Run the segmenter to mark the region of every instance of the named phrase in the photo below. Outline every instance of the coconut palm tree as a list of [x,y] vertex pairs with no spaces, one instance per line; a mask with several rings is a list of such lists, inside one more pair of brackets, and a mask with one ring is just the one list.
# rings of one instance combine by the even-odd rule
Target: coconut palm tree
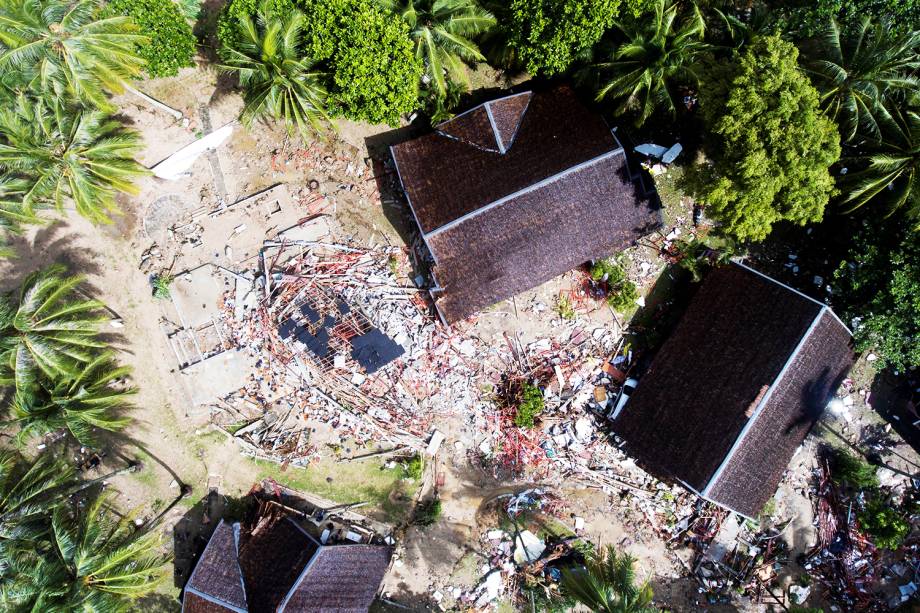
[[22,204],[25,193],[28,189],[28,182],[18,178],[6,176],[0,178],[0,258],[14,256],[13,250],[5,248],[5,242],[9,235],[20,233],[23,225],[38,224],[42,221],[35,215],[34,211],[27,211]]
[[842,164],[854,166],[858,169],[842,176],[838,184],[842,192],[842,203],[852,211],[872,202],[886,205],[891,215],[894,211],[906,209],[908,216],[913,219],[913,229],[920,232],[920,109],[914,108],[902,110],[892,106],[885,111],[892,120],[881,125],[881,142],[867,144],[864,151],[843,158]]
[[224,50],[226,62],[220,67],[225,71],[237,74],[244,89],[244,106],[240,119],[249,127],[254,121],[267,118],[285,121],[292,132],[295,127],[305,139],[313,132],[320,132],[329,118],[326,105],[327,93],[323,85],[324,73],[314,68],[315,62],[302,56],[301,45],[305,16],[297,10],[283,20],[278,17],[261,15],[254,21],[248,16],[241,16],[238,26],[238,40]]
[[843,33],[836,20],[831,20],[816,49],[805,63],[804,68],[820,92],[823,106],[827,114],[837,122],[845,142],[854,141],[858,135],[877,140],[881,137],[881,123],[891,122],[891,117],[886,108],[886,102],[893,97],[914,94],[920,89],[920,79],[915,75],[920,66],[920,30],[899,34],[884,24],[873,24],[866,16],[856,29],[849,33]]
[[104,96],[106,92],[122,92],[126,81],[141,75],[143,60],[136,54],[136,46],[146,41],[129,18],[121,16],[103,16],[104,7],[100,0],[4,0],[0,5],[0,73],[21,75],[19,83],[36,90],[61,97],[74,96],[81,101],[103,108],[112,108]]
[[43,546],[19,550],[12,555],[3,585],[0,589],[0,603],[32,611],[82,611],[89,612],[130,611],[135,600],[154,591],[168,577],[167,556],[161,554],[162,540],[156,532],[136,532],[131,513],[119,519],[108,505],[109,494],[105,492],[96,495],[84,508],[71,504],[58,505],[53,511],[49,539]]
[[469,88],[469,78],[463,62],[484,61],[485,57],[472,39],[492,28],[496,22],[495,17],[473,0],[378,0],[383,8],[401,17],[410,26],[410,36],[416,45],[416,56],[423,61],[426,68],[425,78],[438,99],[445,99],[448,94],[448,79]]
[[691,4],[686,14],[681,17],[678,4],[673,4],[668,0],[658,0],[654,5],[654,12],[646,18],[617,23],[616,27],[623,35],[625,42],[604,48],[601,53],[607,60],[593,63],[589,69],[601,83],[596,97],[599,101],[611,96],[620,101],[616,111],[618,115],[630,111],[636,112],[636,126],[641,125],[657,110],[662,110],[674,117],[677,107],[675,87],[680,84],[694,86],[698,83],[698,62],[710,47],[704,40],[705,23],[697,5]]
[[77,376],[64,378],[53,381],[43,380],[33,386],[17,389],[11,404],[13,417],[20,427],[19,439],[21,443],[28,438],[66,429],[80,444],[94,445],[92,433],[94,428],[110,431],[120,430],[131,421],[117,414],[129,407],[128,398],[137,390],[120,385],[130,372],[130,368],[117,366],[110,351],[101,354],[82,367]]
[[39,374],[52,381],[78,377],[78,364],[92,362],[97,349],[106,345],[98,339],[98,325],[103,319],[98,313],[103,305],[99,301],[82,298],[76,294],[76,289],[83,280],[80,276],[64,277],[64,266],[57,265],[32,273],[23,283],[17,297],[11,294],[0,298],[0,385],[14,385],[18,389],[25,389],[34,384]]
[[26,185],[23,195],[23,208],[30,212],[51,203],[61,211],[68,200],[73,202],[78,213],[96,223],[109,223],[109,213],[116,212],[115,196],[118,191],[135,194],[139,191],[132,181],[149,173],[133,159],[141,146],[140,137],[134,132],[126,130],[110,116],[98,110],[65,106],[56,100],[49,107],[36,98],[20,94],[8,108],[0,110],[0,169]]
[[600,552],[589,557],[584,567],[563,570],[562,586],[564,592],[595,613],[647,613],[658,612],[657,608],[651,605],[653,594],[650,584],[646,582],[638,586],[635,583],[634,558],[628,554],[619,554],[613,546],[608,546]]

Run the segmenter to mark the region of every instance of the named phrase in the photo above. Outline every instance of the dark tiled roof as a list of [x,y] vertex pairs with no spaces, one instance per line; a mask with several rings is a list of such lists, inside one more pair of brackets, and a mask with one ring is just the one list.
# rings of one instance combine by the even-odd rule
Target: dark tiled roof
[[385,546],[365,545],[340,545],[322,547],[292,591],[289,599],[283,609],[285,613],[366,613],[374,600],[377,591],[389,564],[391,549]]
[[646,234],[658,224],[658,216],[647,200],[636,198],[622,151],[503,204],[429,236],[428,243],[437,260],[435,276],[442,291],[436,293],[438,309],[448,323],[461,320],[487,306],[545,282],[592,259],[603,257],[629,246],[638,237]]
[[701,493],[714,481],[706,497],[751,517],[769,500],[796,447],[800,444],[812,423],[811,416],[821,409],[852,362],[848,332],[824,306],[741,265],[729,265],[710,272],[675,331],[656,356],[625,409],[612,426],[625,441],[628,452],[653,473],[679,480]]
[[850,334],[829,311],[825,311],[768,401],[706,495],[716,501],[725,501],[726,505],[749,517],[756,517],[775,491],[791,458],[845,377],[853,362],[853,356],[849,348]]
[[[427,233],[483,206],[616,148],[618,144],[601,117],[590,111],[577,100],[571,89],[564,87],[552,91],[532,95],[512,147],[503,155],[467,143],[492,141],[491,149],[498,148],[485,109],[469,112],[439,126],[437,131],[394,146],[392,150],[408,198],[423,232]],[[452,133],[455,138],[446,137],[442,132]]]
[[[226,604],[231,608],[246,609],[246,598],[240,568],[236,561],[237,557],[237,542],[233,526],[221,521],[216,528],[193,572],[186,586],[186,591],[193,590]],[[197,609],[189,609],[190,604],[187,595],[183,603],[183,610],[202,612],[217,610],[201,603],[196,602]]]
[[273,613],[285,598],[304,568],[316,552],[319,546],[290,519],[284,518],[269,528],[261,530],[255,529],[249,534],[243,537],[240,548],[239,560],[245,580],[249,609],[252,613]]
[[441,314],[448,323],[465,318],[482,308],[540,284],[587,261],[626,247],[661,223],[657,200],[646,196],[624,161],[624,152],[602,118],[582,105],[569,87],[561,87],[548,92],[519,94],[488,102],[439,126],[437,131],[391,148],[409,202],[437,265],[435,276],[439,289],[433,291]]
[[194,593],[186,592],[183,597],[182,608],[183,613],[236,613],[241,610],[245,610],[245,607],[237,609],[224,606],[211,601]]

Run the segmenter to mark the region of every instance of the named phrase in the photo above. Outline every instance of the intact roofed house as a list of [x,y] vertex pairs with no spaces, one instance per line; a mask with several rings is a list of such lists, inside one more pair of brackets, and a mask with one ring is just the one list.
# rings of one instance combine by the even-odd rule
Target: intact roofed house
[[745,516],[755,518],[774,493],[792,457],[854,363],[850,331],[827,306],[744,265],[736,263],[716,269],[707,276],[678,325],[653,360],[627,404],[613,420],[613,429],[625,442],[626,451],[652,473],[679,481],[705,498]]
[[333,613],[365,613],[372,603],[389,564],[391,550],[387,546],[363,544],[323,546],[290,518],[285,517],[273,525],[257,527],[250,532],[242,531],[239,523],[231,524],[220,521],[185,587],[182,609],[183,613]]
[[433,297],[440,317],[447,323],[457,322],[488,306],[539,285],[592,259],[602,258],[628,246],[660,224],[660,213],[654,193],[645,189],[641,174],[631,170],[622,146],[601,117],[580,103],[570,88],[562,87],[546,92],[523,92],[487,102],[439,125],[430,134],[393,146],[391,150],[404,191],[423,237],[435,261]]

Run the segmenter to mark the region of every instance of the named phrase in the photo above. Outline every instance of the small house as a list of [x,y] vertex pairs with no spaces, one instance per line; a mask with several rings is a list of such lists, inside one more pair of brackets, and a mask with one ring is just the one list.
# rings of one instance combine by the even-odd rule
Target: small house
[[544,92],[524,92],[489,101],[436,126],[433,132],[390,148],[411,211],[435,263],[433,273],[435,286],[431,291],[440,318],[448,324],[467,318],[483,308],[537,286],[592,259],[605,257],[630,245],[660,225],[660,211],[653,191],[646,189],[640,169],[632,167],[621,144],[601,116],[585,107],[567,86]]
[[854,361],[850,331],[826,305],[743,264],[735,263],[713,270],[703,282],[675,330],[655,356],[623,410],[613,421],[614,432],[623,439],[626,451],[655,476],[679,482],[702,497],[749,518],[755,518],[773,496],[789,462],[847,374]]

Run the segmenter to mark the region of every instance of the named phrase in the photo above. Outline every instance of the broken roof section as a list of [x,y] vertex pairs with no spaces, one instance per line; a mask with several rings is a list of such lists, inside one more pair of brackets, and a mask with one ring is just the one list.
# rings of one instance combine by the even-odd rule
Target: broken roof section
[[389,564],[391,547],[364,544],[323,546],[288,516],[277,521],[261,521],[251,530],[241,535],[240,524],[228,525],[222,521],[213,534],[185,589],[182,613],[313,613],[319,611],[359,613],[368,611]]
[[438,126],[434,132],[391,148],[408,201],[436,264],[434,273],[437,287],[431,291],[441,316],[448,324],[465,318],[482,308],[536,286],[591,259],[603,257],[624,248],[660,224],[660,212],[655,194],[645,188],[642,177],[631,168],[623,149],[602,118],[582,105],[568,86],[545,92],[526,92],[487,102]]
[[714,270],[706,278],[675,331],[660,350],[630,400],[613,424],[614,431],[625,440],[627,450],[651,472],[677,480],[702,496],[747,517],[756,517],[775,491],[787,465],[853,363],[850,332],[825,305],[744,265],[734,264]]

